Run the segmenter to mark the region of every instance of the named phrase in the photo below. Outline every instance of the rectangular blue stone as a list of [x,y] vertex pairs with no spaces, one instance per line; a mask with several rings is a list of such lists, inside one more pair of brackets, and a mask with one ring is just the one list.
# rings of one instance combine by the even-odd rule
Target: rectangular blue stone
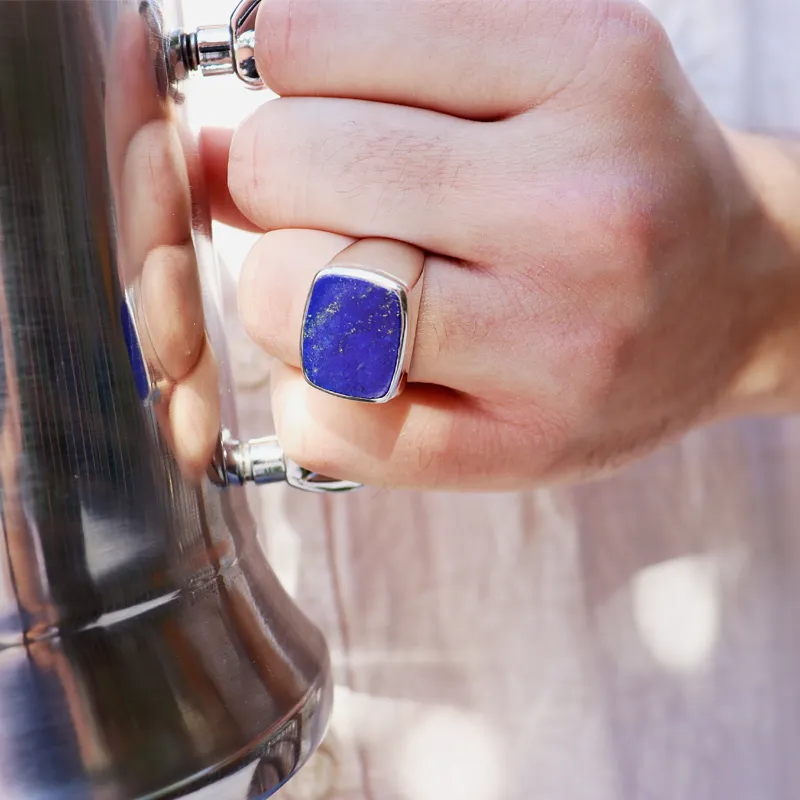
[[399,293],[365,277],[333,273],[322,273],[315,281],[308,300],[302,335],[301,351],[303,368],[307,380],[321,390],[351,398],[372,401],[383,399],[389,394],[403,354],[404,310]]

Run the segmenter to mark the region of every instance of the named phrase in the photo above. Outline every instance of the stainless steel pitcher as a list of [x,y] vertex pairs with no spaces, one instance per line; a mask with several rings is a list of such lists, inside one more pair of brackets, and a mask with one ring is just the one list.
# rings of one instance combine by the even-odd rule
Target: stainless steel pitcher
[[[240,483],[284,479],[309,490],[352,488],[286,462],[275,439],[239,443],[230,392],[215,386],[206,399],[217,438],[209,452],[207,475],[187,476],[171,438],[170,403],[181,391],[155,330],[170,322],[175,289],[189,293],[200,275],[203,346],[228,385],[223,324],[202,179],[192,165],[193,144],[182,123],[181,81],[192,70],[235,73],[250,83],[258,83],[252,59],[253,1],[244,2],[229,24],[197,33],[183,33],[174,1],[140,3],[139,0],[0,0],[0,505],[3,537],[0,563],[0,796],[3,800],[130,800],[134,798],[213,797],[215,800],[251,800],[269,795],[294,774],[323,738],[331,705],[329,656],[321,635],[284,592],[263,557]],[[144,162],[126,161],[140,131],[172,131],[186,170],[159,184],[164,169],[145,151]],[[172,292],[149,301],[141,280],[148,257],[188,258]],[[166,223],[177,220],[189,233],[177,235]]]

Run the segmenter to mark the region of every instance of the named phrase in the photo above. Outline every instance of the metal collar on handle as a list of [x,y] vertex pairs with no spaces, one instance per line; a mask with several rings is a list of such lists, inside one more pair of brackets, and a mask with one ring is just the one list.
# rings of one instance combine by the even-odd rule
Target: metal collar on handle
[[273,436],[241,442],[235,439],[228,430],[223,430],[218,447],[207,474],[213,483],[221,487],[251,483],[262,485],[284,481],[291,486],[305,491],[322,493],[347,491],[360,487],[357,483],[335,479],[304,468],[286,457],[277,437]]
[[260,0],[242,0],[234,11],[227,25],[201,26],[193,32],[176,31],[169,37],[168,62],[175,80],[181,80],[198,69],[204,76],[227,75],[234,74],[250,89],[260,89],[264,87],[255,62],[255,21]]

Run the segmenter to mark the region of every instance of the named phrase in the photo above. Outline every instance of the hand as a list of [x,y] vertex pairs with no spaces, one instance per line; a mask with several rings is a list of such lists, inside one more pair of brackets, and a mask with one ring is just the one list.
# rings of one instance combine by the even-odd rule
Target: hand
[[[798,295],[796,255],[763,209],[768,197],[739,163],[756,145],[720,128],[689,85],[660,26],[640,4],[623,0],[516,0],[504,3],[474,0],[271,0],[259,9],[256,53],[262,76],[282,98],[265,104],[235,132],[206,131],[205,166],[218,189],[230,186],[215,199],[221,217],[265,231],[244,266],[240,292],[241,314],[250,336],[277,359],[273,400],[277,431],[289,456],[308,467],[375,486],[503,490],[602,473],[697,425],[783,401],[784,374],[773,351],[772,372],[763,371],[765,350],[798,315],[785,298]],[[386,237],[415,244],[429,253],[409,385],[401,398],[373,407],[337,399],[311,389],[298,371],[300,327],[306,296],[314,273],[355,238]]]

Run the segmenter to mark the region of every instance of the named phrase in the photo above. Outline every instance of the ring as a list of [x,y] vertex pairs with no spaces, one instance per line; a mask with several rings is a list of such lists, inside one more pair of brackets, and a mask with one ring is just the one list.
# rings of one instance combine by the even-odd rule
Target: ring
[[338,397],[370,403],[385,403],[398,396],[404,389],[410,365],[423,282],[424,254],[414,246],[392,240],[366,239],[358,241],[341,252],[315,276],[307,298],[302,326],[300,349],[303,374],[307,382],[316,389]]

